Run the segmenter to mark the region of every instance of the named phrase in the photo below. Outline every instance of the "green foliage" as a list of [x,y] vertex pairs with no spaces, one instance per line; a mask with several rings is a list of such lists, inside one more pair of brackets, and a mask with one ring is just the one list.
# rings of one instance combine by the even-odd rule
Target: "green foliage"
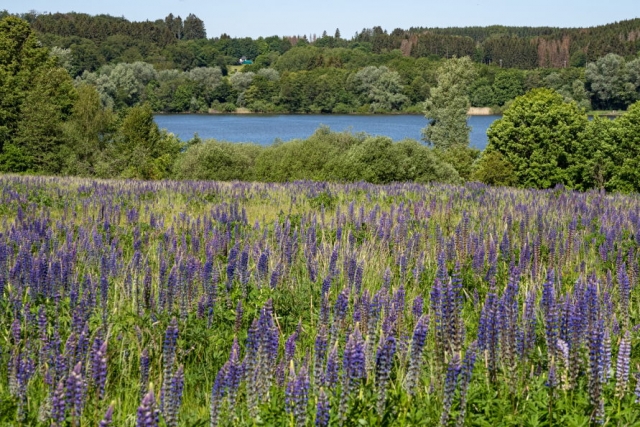
[[473,170],[474,164],[480,156],[481,152],[480,150],[467,146],[459,145],[455,145],[444,150],[436,149],[435,153],[444,163],[449,164],[454,167],[461,179],[464,181],[470,180]]
[[[637,91],[640,87],[640,83],[630,71],[627,64],[622,56],[611,53],[601,58],[594,62],[588,64],[585,73],[586,83],[590,90],[594,95],[593,103],[596,108],[603,109],[623,109],[628,105],[637,99]],[[631,67],[635,69],[635,64]]]
[[254,180],[254,167],[256,159],[260,151],[260,147],[252,144],[240,144],[209,140],[191,146],[178,157],[174,169],[174,176],[179,179],[200,180],[216,180],[220,181],[239,180]]
[[444,149],[457,145],[468,146],[470,129],[467,123],[467,114],[470,104],[467,94],[469,86],[475,76],[475,71],[470,57],[450,59],[443,63],[437,74],[437,87],[433,88],[429,97],[425,103],[425,115],[430,122],[427,127],[423,129],[424,139],[437,148]]
[[96,165],[96,174],[101,177],[116,177],[146,179],[161,179],[169,176],[176,158],[181,149],[181,144],[176,137],[159,130],[153,119],[153,113],[149,105],[132,107],[125,116],[113,141],[108,144],[102,153],[100,161]]
[[178,157],[174,170],[174,176],[179,179],[218,180],[254,180],[272,182],[284,182],[300,180],[361,181],[376,183],[405,182],[460,182],[460,176],[454,167],[447,163],[431,149],[412,140],[406,140],[395,143],[385,137],[371,137],[362,134],[340,133],[331,132],[329,128],[321,127],[308,139],[277,143],[263,148],[252,144],[239,144],[211,141],[191,143],[185,152]]
[[494,95],[493,102],[500,106],[504,105],[507,101],[511,100],[524,93],[523,87],[524,83],[524,75],[521,71],[515,70],[509,70],[507,71],[501,71],[496,74],[493,84],[493,93]]
[[512,166],[517,179],[517,185],[524,187],[549,188],[559,183],[572,186],[572,178],[570,171],[581,135],[586,125],[587,117],[575,103],[564,102],[562,96],[552,90],[544,89],[535,89],[516,99],[504,113],[503,117],[492,124],[487,133],[489,140],[488,151],[498,151]]
[[619,166],[616,162],[620,160],[620,155],[615,155],[618,150],[618,145],[619,126],[618,121],[600,117],[596,117],[587,123],[579,145],[578,144],[573,170],[575,184],[578,189],[585,190],[593,188],[599,189],[614,190],[618,189],[616,184],[612,181]]
[[489,185],[496,186],[509,186],[517,184],[517,180],[513,170],[513,167],[499,151],[485,151],[475,165],[471,178]]
[[49,56],[47,50],[40,47],[32,31],[26,22],[13,17],[6,17],[0,21],[0,170],[17,172],[30,171],[44,173],[55,173],[61,170],[62,123],[70,113],[76,95],[71,79],[65,69],[56,67],[56,58]]
[[102,107],[99,93],[91,85],[80,85],[77,90],[78,96],[69,119],[64,125],[65,146],[63,174],[86,176],[96,176],[95,167],[101,153],[106,148],[114,133],[115,117],[111,110]]
[[640,170],[637,171],[640,151],[640,101],[631,106],[625,114],[615,120],[615,126],[612,126],[613,130],[613,134],[617,137],[613,148],[612,157],[613,162],[616,166],[617,170],[613,179],[615,187],[624,191],[637,191],[640,187]]

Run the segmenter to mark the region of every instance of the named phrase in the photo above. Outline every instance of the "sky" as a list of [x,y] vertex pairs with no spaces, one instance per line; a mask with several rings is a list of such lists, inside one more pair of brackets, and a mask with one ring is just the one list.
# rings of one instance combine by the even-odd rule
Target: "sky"
[[338,27],[343,38],[350,39],[356,32],[379,25],[390,32],[396,28],[500,25],[574,27],[584,27],[601,25],[617,21],[640,17],[640,7],[637,0],[549,0],[406,0],[402,1],[382,0],[274,0],[266,1],[244,0],[157,0],[153,1],[135,0],[27,0],[3,5],[0,1],[0,10],[5,9],[12,13],[22,13],[34,10],[38,12],[77,12],[123,16],[128,19],[138,21],[162,19],[170,13],[184,18],[191,12],[204,21],[208,37],[216,37],[223,33],[236,37],[311,35],[316,34],[319,38],[324,30],[331,36]]

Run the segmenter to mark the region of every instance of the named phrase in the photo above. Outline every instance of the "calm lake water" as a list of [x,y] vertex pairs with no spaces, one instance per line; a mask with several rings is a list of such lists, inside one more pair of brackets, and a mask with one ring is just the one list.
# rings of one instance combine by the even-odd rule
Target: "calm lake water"
[[[408,138],[421,140],[421,129],[427,125],[427,121],[422,115],[242,115],[186,115],[156,115],[155,119],[160,128],[164,128],[173,133],[183,140],[188,140],[196,133],[203,139],[213,138],[221,141],[238,142],[249,142],[265,145],[271,144],[277,139],[284,141],[307,138],[321,125],[327,125],[334,131],[364,132],[371,135],[381,135],[390,137],[396,141]],[[487,144],[486,130],[500,116],[473,116],[468,120],[472,129],[470,137],[471,146],[481,149],[485,148]]]

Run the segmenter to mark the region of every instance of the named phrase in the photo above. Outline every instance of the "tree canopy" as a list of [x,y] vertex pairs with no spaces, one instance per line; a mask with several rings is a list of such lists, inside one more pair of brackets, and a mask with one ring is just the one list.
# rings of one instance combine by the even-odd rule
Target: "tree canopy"
[[503,117],[492,124],[487,131],[489,142],[486,152],[498,151],[512,167],[519,187],[549,188],[559,184],[572,185],[571,167],[587,120],[586,115],[575,102],[565,102],[561,95],[551,89],[535,89],[515,99],[505,112]]

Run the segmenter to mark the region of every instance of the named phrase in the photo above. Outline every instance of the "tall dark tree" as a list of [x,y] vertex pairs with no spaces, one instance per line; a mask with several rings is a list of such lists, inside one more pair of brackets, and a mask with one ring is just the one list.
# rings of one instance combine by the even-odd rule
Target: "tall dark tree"
[[183,38],[184,29],[182,20],[180,16],[175,17],[171,12],[165,19],[165,23],[167,27],[171,33],[175,38],[179,40]]
[[204,22],[195,15],[190,13],[184,21],[184,26],[183,39],[187,40],[191,40],[206,39],[207,37]]

